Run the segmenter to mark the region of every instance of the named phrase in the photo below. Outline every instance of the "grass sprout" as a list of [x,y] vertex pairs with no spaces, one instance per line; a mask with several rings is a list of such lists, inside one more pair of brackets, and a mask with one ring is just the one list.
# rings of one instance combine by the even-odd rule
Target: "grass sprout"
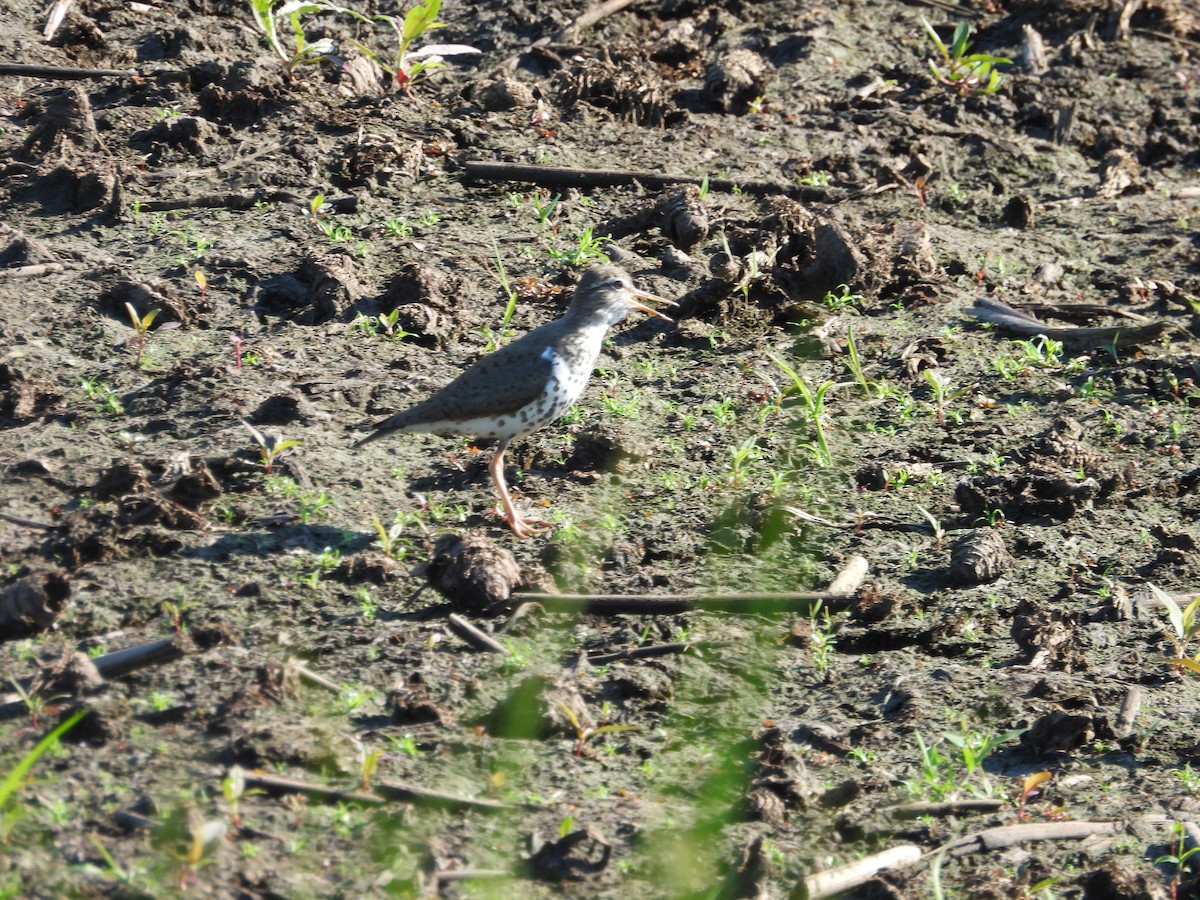
[[259,447],[266,474],[271,475],[276,462],[284,455],[304,443],[300,440],[285,440],[267,435],[254,427],[244,420],[240,423],[248,430]]
[[799,395],[802,401],[803,413],[802,418],[813,426],[816,433],[816,439],[813,448],[813,460],[821,467],[830,466],[832,459],[827,440],[825,419],[827,415],[825,399],[829,391],[837,386],[834,382],[826,381],[814,389],[783,359],[773,354],[767,355],[790,380],[791,384],[788,390]]
[[922,24],[941,56],[941,63],[931,59],[927,62],[935,78],[941,83],[954,89],[961,98],[978,93],[990,94],[999,91],[1003,76],[994,66],[1002,64],[1012,64],[1010,59],[983,53],[970,53],[970,25],[964,21],[956,25],[951,43],[947,46],[930,23],[922,18]]
[[87,710],[78,710],[61,723],[45,736],[8,771],[0,782],[0,843],[6,843],[11,833],[12,829],[25,814],[24,808],[16,798],[16,794],[30,771],[40,758],[56,746],[64,734],[76,725],[86,714]]

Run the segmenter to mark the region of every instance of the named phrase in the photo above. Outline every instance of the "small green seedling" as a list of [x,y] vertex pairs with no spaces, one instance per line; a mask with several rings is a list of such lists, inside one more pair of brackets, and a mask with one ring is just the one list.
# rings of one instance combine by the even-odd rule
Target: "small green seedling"
[[1017,340],[1010,342],[1021,350],[1023,360],[1030,365],[1045,368],[1055,368],[1059,366],[1064,352],[1063,343],[1049,338],[1044,335],[1038,335],[1028,340]]
[[208,248],[214,244],[214,238],[196,234],[192,231],[190,225],[185,224],[181,228],[165,232],[168,236],[178,238],[182,245],[183,253],[173,259],[178,266],[186,267],[192,262],[204,257]]
[[1018,819],[1026,818],[1026,809],[1028,801],[1038,794],[1041,785],[1051,780],[1053,776],[1051,772],[1045,770],[1026,775],[1022,781],[1018,799]]
[[316,194],[309,202],[309,215],[313,222],[320,228],[322,225],[322,220],[328,213],[332,207],[326,200],[325,195],[321,194]]
[[1166,661],[1170,663],[1200,675],[1200,660],[1188,657],[1190,645],[1200,631],[1200,594],[1183,607],[1168,594],[1153,584],[1147,584],[1150,591],[1165,609],[1173,631],[1171,638],[1177,656]]
[[341,715],[349,716],[367,701],[371,699],[375,693],[371,687],[361,687],[349,685],[342,688],[337,697],[336,708]]
[[377,316],[368,316],[360,312],[348,326],[352,328],[358,328],[371,335],[382,334],[390,340],[402,340],[407,337],[414,336],[413,332],[409,332],[397,323],[401,311],[397,308],[388,313],[382,313]]
[[96,377],[85,377],[80,378],[80,385],[87,397],[97,404],[97,410],[106,412],[115,417],[123,415],[125,410],[115,390],[105,382]]
[[561,194],[556,194],[551,197],[546,197],[540,194],[531,195],[530,201],[538,217],[539,223],[543,230],[549,225],[549,221],[554,211],[557,207],[561,199]]
[[930,368],[923,370],[923,376],[931,389],[934,402],[934,411],[938,425],[944,425],[947,413],[947,407],[950,401],[961,396],[966,392],[960,390],[950,391],[951,379],[947,376]]
[[390,736],[387,738],[392,749],[403,754],[414,758],[420,756],[421,750],[414,736],[409,734],[398,737],[394,737]]
[[[149,311],[145,316],[139,316],[135,308],[126,301],[125,306],[136,333],[130,340],[130,345],[135,351],[135,358],[134,367],[140,369],[144,361],[151,327],[161,310],[157,308]],[[179,322],[170,322],[161,326],[160,330],[179,327]]]
[[784,392],[794,392],[801,397],[803,410],[802,418],[812,424],[816,433],[816,440],[812,450],[813,461],[819,466],[824,467],[831,464],[832,458],[827,440],[825,419],[827,414],[826,399],[827,392],[839,386],[833,382],[826,381],[813,390],[794,368],[781,358],[773,354],[767,354],[769,359],[790,379],[791,385]]
[[1002,75],[994,66],[1002,64],[1012,64],[1010,59],[982,53],[968,53],[970,46],[970,25],[964,21],[957,24],[949,48],[941,39],[931,24],[922,18],[923,26],[942,58],[941,64],[932,59],[928,60],[928,64],[935,78],[941,83],[954,89],[961,98],[978,93],[990,94],[999,91]]
[[918,507],[919,510],[929,523],[935,540],[935,552],[941,551],[946,532],[944,527],[940,520],[924,507]]
[[830,611],[818,599],[811,609],[808,618],[809,632],[808,636],[813,665],[819,676],[826,677],[834,657],[836,646],[836,635]]
[[[858,350],[853,328],[847,328],[847,351],[845,363],[847,369],[863,392],[865,396],[870,397],[875,394],[875,390],[867,378],[863,366]],[[827,294],[827,298],[833,295]]]
[[[334,51],[333,39],[326,38],[309,43],[300,16],[318,12],[342,12],[340,8],[328,3],[299,0],[287,0],[276,8],[277,0],[248,0],[255,21],[261,30],[269,47],[282,61],[289,76],[301,65],[317,63]],[[285,47],[276,24],[276,18],[286,18],[291,27],[293,47],[290,51]]]
[[609,256],[603,249],[608,240],[608,237],[598,237],[594,235],[593,228],[589,226],[581,231],[574,247],[566,251],[552,249],[548,252],[552,258],[564,262],[569,266],[576,267],[592,263],[605,263],[609,261]]
[[240,766],[232,765],[221,783],[222,793],[229,811],[231,824],[236,828],[241,828],[242,824],[239,809],[240,800],[245,793],[245,784],[244,773]]
[[232,345],[232,353],[235,361],[236,369],[240,371],[243,366],[243,359],[244,349],[247,342],[244,336],[241,332],[227,334],[227,338]]
[[393,217],[383,221],[383,227],[391,236],[402,239],[411,237],[414,234],[412,226],[408,223],[406,219],[399,217]]
[[639,730],[637,726],[613,724],[608,724],[592,727],[583,725],[573,710],[565,703],[559,703],[560,710],[574,728],[576,741],[573,750],[573,755],[579,758],[585,755],[587,742],[592,738],[600,735],[612,733],[635,731]]
[[199,302],[201,306],[206,306],[206,293],[209,283],[206,275],[202,270],[196,269],[193,274],[200,292]]
[[383,755],[383,751],[378,750],[362,753],[360,764],[360,784],[361,790],[365,792],[370,790],[370,783],[377,769],[379,761]]
[[1200,847],[1195,846],[1187,848],[1188,838],[1187,829],[1183,823],[1176,822],[1171,825],[1167,854],[1157,857],[1154,861],[1155,865],[1171,865],[1175,869],[1170,888],[1172,898],[1180,897],[1179,890],[1182,885],[1183,871],[1190,866],[1190,859],[1200,852]]
[[291,450],[303,444],[302,440],[283,440],[267,435],[255,428],[243,419],[241,424],[246,428],[259,446],[266,475],[272,474],[275,462]]
[[184,613],[195,605],[195,601],[182,600],[177,603],[170,600],[163,600],[161,604],[164,611],[171,620],[174,632],[178,636],[185,630],[186,626],[183,620]]
[[815,170],[795,179],[798,186],[821,187],[828,186],[831,181],[831,177],[829,173],[821,170]]
[[826,292],[823,301],[827,308],[835,312],[847,306],[855,306],[863,300],[863,295],[852,291],[847,283],[839,284],[834,290]]
[[400,522],[393,523],[390,527],[386,527],[378,516],[372,515],[371,520],[379,539],[374,543],[387,558],[403,558],[403,551],[400,557],[395,556],[397,549],[397,542],[404,532],[404,525]]
[[21,683],[14,678],[10,678],[9,682],[25,706],[34,728],[40,728],[41,718],[51,704],[59,700],[66,699],[69,695],[59,694],[48,697],[35,691],[31,692],[25,690]]
[[[398,89],[411,98],[411,86],[417,81],[428,77],[429,73],[445,66],[444,56],[477,55],[483,52],[476,48],[461,44],[428,44],[413,50],[413,44],[426,33],[446,25],[437,20],[442,0],[427,0],[410,8],[401,19],[386,15],[375,16],[373,21],[382,22],[391,28],[397,41],[396,51],[390,60],[386,60],[369,48],[355,41],[356,46],[393,78]],[[351,13],[364,21],[371,21],[360,15]]]
[[730,469],[730,485],[734,487],[741,486],[746,476],[749,463],[760,460],[762,456],[762,451],[757,445],[757,436],[751,435],[732,451],[732,457]]

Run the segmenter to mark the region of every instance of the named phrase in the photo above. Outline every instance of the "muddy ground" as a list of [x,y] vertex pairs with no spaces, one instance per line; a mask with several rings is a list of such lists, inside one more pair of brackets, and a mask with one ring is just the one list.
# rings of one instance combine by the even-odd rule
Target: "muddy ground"
[[[1178,0],[964,3],[641,2],[573,31],[584,4],[448,3],[430,39],[481,50],[400,88],[356,47],[388,55],[388,33],[342,13],[302,14],[308,40],[332,39],[338,58],[287,68],[265,45],[247,5],[216,0],[157,5],[80,0],[47,41],[42,4],[13,0],[0,23],[0,61],[111,70],[86,79],[0,74],[0,565],[1,771],[22,783],[0,793],[0,891],[4,896],[441,897],[784,897],[815,874],[892,849],[898,860],[854,897],[1195,897],[1195,868],[1173,864],[1200,831],[1200,676],[1163,660],[1200,651],[1183,609],[1200,588],[1197,336],[1200,292],[1200,16]],[[513,445],[506,470],[522,504],[555,525],[522,542],[504,527],[485,473],[490,450],[467,439],[406,434],[354,450],[368,424],[424,396],[489,349],[561,313],[579,273],[602,253],[623,264],[640,287],[680,302],[673,321],[632,320],[613,332],[585,396],[567,418]],[[969,21],[976,51],[1010,59],[994,92],[933,74],[926,17],[944,38]],[[688,597],[770,593],[726,609],[525,605],[519,592]],[[821,591],[861,556],[870,569],[854,593],[817,604],[797,592]],[[88,712],[21,780],[17,761],[77,710]],[[608,169],[603,184],[544,169]],[[482,161],[527,166],[519,176],[475,167]],[[499,643],[466,638],[453,613]]]

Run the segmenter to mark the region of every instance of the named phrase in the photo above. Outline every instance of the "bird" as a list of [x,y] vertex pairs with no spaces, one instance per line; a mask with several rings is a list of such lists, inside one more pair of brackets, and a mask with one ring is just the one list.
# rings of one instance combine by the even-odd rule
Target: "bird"
[[551,527],[546,521],[519,514],[503,477],[503,455],[515,438],[527,436],[562,416],[573,404],[587,385],[607,332],[635,311],[672,321],[669,317],[640,301],[647,300],[677,306],[675,302],[638,289],[627,272],[613,264],[593,266],[583,272],[564,315],[537,328],[479,360],[430,397],[375,424],[373,431],[354,445],[361,446],[398,432],[418,432],[497,439],[498,443],[487,468],[504,510],[504,520],[519,539],[529,538],[536,528]]

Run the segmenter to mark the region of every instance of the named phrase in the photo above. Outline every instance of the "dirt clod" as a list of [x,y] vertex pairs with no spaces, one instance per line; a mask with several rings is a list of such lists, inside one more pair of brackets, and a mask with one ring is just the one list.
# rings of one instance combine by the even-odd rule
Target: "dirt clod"
[[70,584],[64,576],[56,572],[43,572],[25,576],[18,581],[5,587],[0,597],[0,639],[12,640],[30,636],[49,628],[69,599],[71,592]]
[[975,529],[955,542],[951,550],[950,579],[952,583],[968,585],[993,582],[1012,569],[1014,561],[999,533],[992,529]]
[[495,615],[506,609],[514,589],[520,584],[521,570],[511,552],[500,547],[478,534],[447,534],[439,537],[435,542],[432,556],[425,569],[425,575],[432,587],[464,613]]

